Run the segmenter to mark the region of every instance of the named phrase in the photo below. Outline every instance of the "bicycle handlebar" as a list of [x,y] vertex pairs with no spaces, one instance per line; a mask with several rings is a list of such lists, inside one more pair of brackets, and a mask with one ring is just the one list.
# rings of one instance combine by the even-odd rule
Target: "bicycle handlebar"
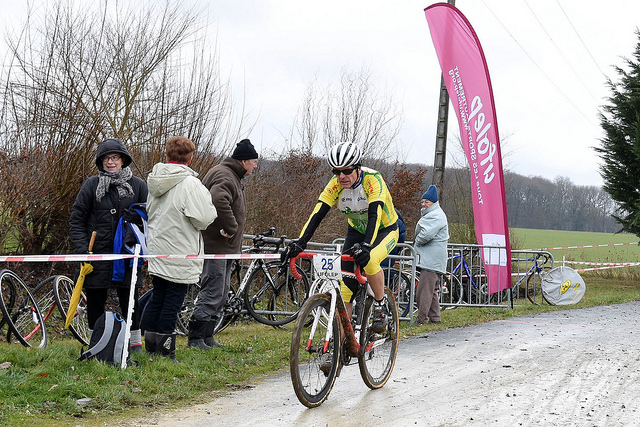
[[254,250],[260,248],[266,244],[270,244],[275,245],[274,252],[277,252],[284,243],[286,238],[286,234],[278,238],[274,237],[276,231],[275,227],[270,227],[268,231],[258,233],[252,238]]
[[[297,280],[301,280],[302,276],[297,270],[295,263],[296,259],[300,258],[305,259],[312,259],[315,253],[301,252],[298,256],[290,258],[289,263],[289,268],[293,277]],[[361,267],[357,264],[355,264],[356,267],[354,272],[356,279],[360,284],[364,284],[367,280],[365,275],[362,274]],[[348,261],[354,261],[352,255],[341,255],[341,260]]]

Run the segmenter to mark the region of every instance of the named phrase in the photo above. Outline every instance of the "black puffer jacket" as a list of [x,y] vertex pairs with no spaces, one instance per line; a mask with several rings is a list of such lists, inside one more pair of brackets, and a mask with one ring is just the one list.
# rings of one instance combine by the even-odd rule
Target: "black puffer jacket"
[[[73,206],[69,222],[71,238],[75,253],[87,253],[92,232],[96,230],[97,234],[92,253],[97,254],[113,254],[113,242],[118,222],[124,210],[134,203],[146,203],[148,190],[145,181],[135,176],[127,181],[133,189],[134,197],[120,199],[116,186],[110,186],[107,192],[99,203],[96,198],[96,190],[98,183],[98,176],[92,176],[84,182],[77,196]],[[84,286],[88,288],[107,288],[114,285],[129,286],[131,278],[131,269],[126,261],[125,279],[122,283],[112,283],[111,279],[113,266],[111,261],[97,262],[93,261],[93,272],[85,277]],[[105,154],[120,153],[123,157],[123,168],[131,163],[131,157],[123,143],[116,139],[107,139],[100,144],[96,157],[96,165],[102,170],[102,158]],[[138,275],[138,286],[142,283],[143,275]]]

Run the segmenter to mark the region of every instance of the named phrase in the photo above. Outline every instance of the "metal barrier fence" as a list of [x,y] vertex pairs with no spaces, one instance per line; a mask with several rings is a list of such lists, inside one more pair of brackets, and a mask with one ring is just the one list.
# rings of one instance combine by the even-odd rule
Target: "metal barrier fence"
[[[555,261],[549,251],[534,251],[512,250],[511,267],[512,267],[511,288],[489,295],[490,283],[495,279],[485,272],[481,257],[482,250],[489,257],[497,247],[480,245],[451,243],[447,245],[448,255],[446,273],[442,275],[438,290],[440,304],[443,309],[459,307],[488,307],[511,308],[515,305],[528,304],[541,304],[542,300],[540,272],[552,269]],[[415,295],[420,273],[417,268],[417,255],[411,242],[397,244],[398,253],[390,256],[381,264],[385,275],[385,285],[394,292],[397,300],[401,320],[413,321],[417,310]],[[337,239],[330,243],[309,242],[307,246],[309,251],[329,254],[340,253],[344,239]],[[313,280],[313,265],[310,261],[304,268]],[[254,236],[244,235],[249,239]]]

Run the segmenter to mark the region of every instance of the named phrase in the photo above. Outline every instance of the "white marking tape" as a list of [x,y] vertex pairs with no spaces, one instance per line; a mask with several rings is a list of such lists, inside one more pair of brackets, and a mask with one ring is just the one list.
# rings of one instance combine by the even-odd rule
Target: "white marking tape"
[[634,266],[640,265],[640,263],[635,262],[619,263],[611,263],[595,262],[573,261],[568,261],[564,260],[566,261],[562,261],[562,263],[567,264],[579,264],[583,265],[604,266],[615,266],[619,267]]
[[610,269],[627,267],[640,266],[640,262],[624,263],[607,263],[593,262],[571,261],[564,261],[563,264],[574,264],[587,265],[600,266],[598,267],[576,269],[577,272],[593,271],[598,270]]
[[[92,255],[86,254],[72,254],[68,255],[20,255],[0,256],[0,262],[45,262],[78,261],[109,261],[121,259],[130,259],[135,257],[134,255],[126,254],[121,255],[117,254]],[[149,255],[140,255],[140,258],[183,259],[280,259],[280,254],[214,254],[192,255]]]
[[585,248],[608,247],[615,246],[632,245],[636,245],[640,242],[625,242],[621,243],[607,244],[593,245],[575,246],[553,247],[548,248],[530,249],[524,249],[524,251],[542,251],[566,249],[576,249]]

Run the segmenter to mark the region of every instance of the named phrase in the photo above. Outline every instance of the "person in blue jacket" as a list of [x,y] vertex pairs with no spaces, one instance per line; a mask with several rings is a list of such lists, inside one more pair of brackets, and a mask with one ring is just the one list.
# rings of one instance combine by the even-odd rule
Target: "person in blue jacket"
[[416,293],[418,306],[417,323],[421,324],[429,322],[436,323],[441,322],[441,315],[437,289],[438,277],[445,272],[447,260],[447,246],[449,235],[447,217],[439,205],[437,189],[435,185],[431,185],[421,198],[421,217],[416,225],[414,244],[418,259],[417,266],[420,272],[420,277]]

